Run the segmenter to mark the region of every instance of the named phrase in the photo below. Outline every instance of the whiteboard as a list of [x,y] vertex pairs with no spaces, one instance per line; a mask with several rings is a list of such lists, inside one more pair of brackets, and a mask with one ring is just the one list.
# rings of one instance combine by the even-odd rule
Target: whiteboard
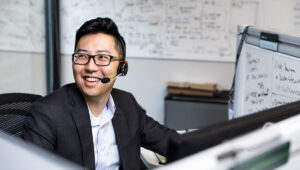
[[84,22],[90,19],[98,17],[111,17],[119,27],[121,33],[124,37],[127,43],[127,54],[129,57],[150,58],[177,59],[196,60],[225,61],[234,61],[234,57],[236,45],[236,24],[256,24],[258,19],[259,7],[259,0],[162,0],[113,0],[107,1],[91,0],[87,1],[73,0],[60,1],[61,39],[61,53],[71,55],[74,50],[75,32]]
[[127,53],[129,57],[169,59],[200,60],[230,62],[235,60],[237,25],[252,25],[284,32],[294,33],[300,35],[300,0],[113,0],[107,1],[91,0],[87,1],[73,0],[65,0],[60,1],[61,53],[68,55],[72,54],[74,50],[75,32],[84,22],[90,19],[98,17],[109,17],[113,19],[119,27],[121,33],[124,37],[127,43]]
[[[74,0],[60,0],[61,49],[62,53],[69,55],[73,53],[75,34],[76,31],[83,22],[96,17],[110,17],[119,25],[121,33],[125,38],[128,45],[128,57],[151,58],[178,59],[220,61],[234,61],[236,42],[236,28],[237,24],[242,24],[252,25],[277,31],[300,35],[300,0],[161,0],[111,0],[107,1],[91,0],[86,1]],[[0,50],[8,51],[33,52],[45,52],[45,10],[44,1],[38,0],[0,0]]]
[[300,58],[265,49],[245,43],[242,50],[239,62],[238,75],[236,80],[235,99],[235,117],[243,116],[249,114],[259,111],[296,101],[300,99]]
[[0,50],[5,51],[30,52],[45,52],[45,12],[44,1],[40,0],[1,0],[0,3]]

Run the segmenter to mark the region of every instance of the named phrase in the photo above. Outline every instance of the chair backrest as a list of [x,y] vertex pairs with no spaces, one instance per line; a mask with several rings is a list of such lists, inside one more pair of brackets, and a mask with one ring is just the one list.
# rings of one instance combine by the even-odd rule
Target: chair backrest
[[5,132],[13,136],[20,137],[21,137],[24,122],[27,116],[30,115],[30,108],[32,103],[42,97],[43,96],[33,94],[23,93],[7,93],[3,94],[0,94],[0,130]]

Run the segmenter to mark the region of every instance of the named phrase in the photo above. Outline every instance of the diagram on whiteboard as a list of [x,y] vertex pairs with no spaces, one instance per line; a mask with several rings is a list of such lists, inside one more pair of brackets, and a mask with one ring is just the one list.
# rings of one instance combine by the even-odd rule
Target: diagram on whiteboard
[[44,1],[36,0],[1,0],[0,3],[0,50],[10,51],[33,52],[45,52],[45,12]]
[[234,61],[236,48],[237,24],[257,24],[259,7],[259,0],[163,0],[123,0],[99,1],[95,0],[89,1],[77,1],[66,0],[61,2],[60,6],[61,34],[61,50],[63,54],[72,54],[74,50],[75,33],[82,23],[90,19],[98,17],[111,17],[119,27],[121,33],[124,37],[127,43],[127,57],[152,58],[179,59],[192,60],[227,61]]
[[[234,61],[235,57],[237,29],[237,25],[252,25],[269,30],[300,36],[300,11],[300,0],[186,0],[115,0],[105,1],[91,0],[87,1],[71,0],[61,0],[59,6],[60,21],[61,53],[69,55],[73,53],[75,34],[77,28],[87,20],[98,17],[110,17],[116,22],[125,38],[128,45],[128,57],[151,58],[179,59],[190,60],[227,61]],[[45,2],[38,0],[0,0],[0,50],[8,51],[31,52],[45,52]]]

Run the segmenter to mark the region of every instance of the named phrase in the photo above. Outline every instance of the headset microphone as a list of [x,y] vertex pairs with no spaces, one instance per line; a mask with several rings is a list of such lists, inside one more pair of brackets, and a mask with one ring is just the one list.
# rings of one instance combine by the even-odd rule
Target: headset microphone
[[104,84],[108,83],[112,80],[113,80],[121,74],[119,74],[111,78],[103,77],[105,78],[100,79],[100,81]]
[[109,82],[110,82],[110,78],[105,78],[107,77],[103,78],[102,77],[101,81],[104,85],[105,84]]

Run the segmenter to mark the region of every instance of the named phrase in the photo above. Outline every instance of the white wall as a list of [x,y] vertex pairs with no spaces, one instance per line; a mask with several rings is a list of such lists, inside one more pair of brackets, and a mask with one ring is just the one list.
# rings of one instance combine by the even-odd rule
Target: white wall
[[19,52],[10,52],[0,51],[0,69],[1,67],[0,75],[1,79],[0,88],[0,93],[11,93],[15,92],[30,93],[42,95],[46,95],[46,75],[45,58],[45,54],[41,53]]
[[[177,81],[182,82],[186,81],[194,83],[217,83],[219,89],[230,89],[234,72],[234,63],[207,62],[203,61],[190,61],[174,60],[140,59],[128,58],[129,64],[129,70],[127,76],[118,78],[116,82],[115,87],[131,92],[136,98],[140,105],[146,109],[148,114],[156,120],[163,123],[164,119],[164,98],[166,95],[167,81]],[[62,56],[62,84],[74,82],[72,73],[71,60],[71,56]]]

